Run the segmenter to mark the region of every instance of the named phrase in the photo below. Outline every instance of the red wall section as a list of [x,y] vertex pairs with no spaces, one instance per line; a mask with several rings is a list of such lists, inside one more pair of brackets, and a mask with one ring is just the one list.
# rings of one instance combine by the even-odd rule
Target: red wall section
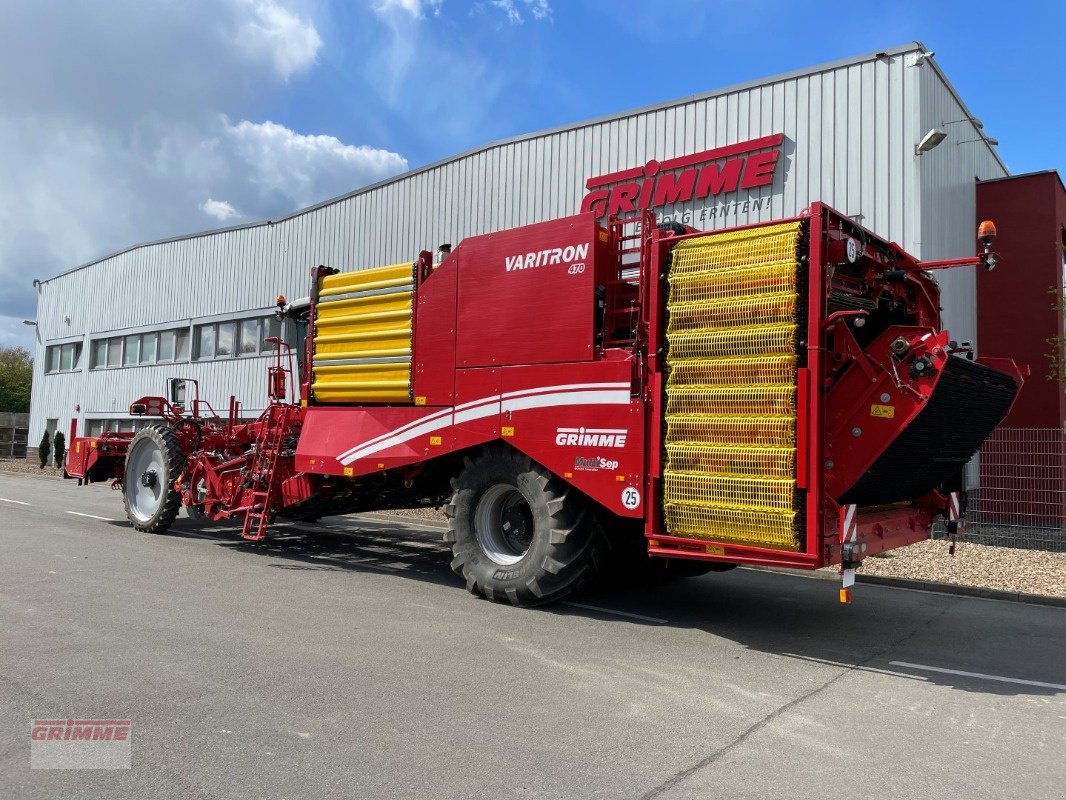
[[1062,301],[1063,232],[1066,228],[1066,191],[1057,173],[1052,171],[977,183],[977,220],[992,219],[999,233],[993,247],[1000,260],[994,272],[978,270],[977,283],[978,344],[981,356],[1005,356],[1031,368],[1031,375],[1008,417],[1001,423],[1006,427],[1038,427],[1061,428],[1066,420],[1066,394],[1059,381],[1047,378],[1054,367],[1047,355],[1056,349],[1047,340],[1063,336]]

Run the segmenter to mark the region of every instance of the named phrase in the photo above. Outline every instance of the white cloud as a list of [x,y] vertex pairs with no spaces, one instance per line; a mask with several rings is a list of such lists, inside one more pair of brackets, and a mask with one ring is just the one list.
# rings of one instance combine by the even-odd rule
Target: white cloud
[[489,4],[503,12],[510,23],[521,24],[525,21],[520,7],[521,5],[536,21],[552,20],[552,10],[548,0],[489,0]]
[[416,19],[424,18],[426,10],[435,16],[439,16],[443,0],[380,0],[373,7],[376,12],[382,15],[386,15],[396,11],[401,11]]
[[252,13],[239,28],[235,37],[235,43],[250,54],[264,55],[270,59],[280,77],[286,81],[294,74],[305,70],[315,64],[322,41],[314,25],[279,5],[273,0],[242,0]]
[[234,155],[228,162],[246,167],[239,172],[259,196],[249,200],[262,208],[277,207],[284,203],[298,207],[389,177],[407,169],[407,161],[399,154],[385,150],[345,144],[333,136],[300,134],[273,122],[255,123],[245,120],[232,125],[224,120],[224,144]]
[[222,222],[241,217],[242,216],[228,201],[221,201],[209,198],[200,205],[200,210],[206,214]]
[[51,0],[48,11],[30,0],[0,2],[0,255],[0,344],[32,345],[34,329],[21,325],[21,319],[35,317],[36,295],[30,280],[48,277],[131,244],[201,230],[221,222],[274,218],[405,169],[408,162],[395,152],[346,144],[338,139],[263,121],[260,110],[314,66],[324,46],[311,18],[296,11],[304,0],[192,0],[159,4],[133,0],[85,3],[80,0]]
[[523,0],[532,16],[537,20],[552,20],[552,10],[548,0]]
[[514,0],[489,0],[490,5],[504,12],[508,20],[513,23],[520,24],[523,22],[522,16],[515,5]]

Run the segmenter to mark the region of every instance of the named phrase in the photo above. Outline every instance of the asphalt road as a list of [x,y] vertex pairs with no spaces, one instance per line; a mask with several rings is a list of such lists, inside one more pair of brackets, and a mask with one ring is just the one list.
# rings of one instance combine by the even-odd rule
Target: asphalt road
[[[600,591],[545,610],[520,610],[474,598],[451,573],[437,530],[358,518],[337,518],[324,525],[278,527],[269,543],[241,543],[232,530],[197,528],[183,518],[172,536],[139,535],[124,522],[119,494],[107,489],[0,473],[0,798],[568,798],[1058,798],[1066,796],[1066,610],[859,585],[852,606],[839,606],[832,582],[745,569],[636,591]],[[30,770],[30,719],[48,717],[132,718],[132,769],[119,771]]]

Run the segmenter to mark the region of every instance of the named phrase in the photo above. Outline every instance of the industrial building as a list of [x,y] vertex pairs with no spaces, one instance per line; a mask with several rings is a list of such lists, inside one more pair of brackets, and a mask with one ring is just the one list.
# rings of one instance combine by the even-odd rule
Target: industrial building
[[[241,399],[246,417],[265,406],[266,336],[291,335],[271,313],[276,295],[307,296],[310,267],[320,264],[351,270],[415,260],[419,252],[472,235],[591,210],[602,216],[651,208],[662,218],[714,229],[797,215],[813,200],[822,200],[925,260],[973,254],[976,183],[1007,176],[1007,170],[982,128],[921,42],[490,144],[277,219],[140,244],[39,281],[36,350],[30,430],[31,444],[45,429],[65,431],[75,419],[80,433],[133,429],[127,405],[142,394],[162,394],[167,377],[198,379],[205,399],[224,412],[231,394]],[[946,326],[959,341],[977,341],[975,278],[971,269],[940,272]]]

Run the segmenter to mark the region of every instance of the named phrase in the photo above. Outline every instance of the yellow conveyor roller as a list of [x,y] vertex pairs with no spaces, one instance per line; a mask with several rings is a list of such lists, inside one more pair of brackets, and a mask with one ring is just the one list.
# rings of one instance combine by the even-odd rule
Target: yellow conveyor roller
[[324,276],[320,279],[315,314],[314,352],[312,362],[312,395],[320,403],[341,404],[387,403],[406,404],[411,402],[411,366],[412,312],[414,300],[413,265],[407,263]]
[[667,531],[673,535],[792,551],[797,550],[795,483],[798,272],[801,223],[788,223],[687,239],[675,246],[671,256],[667,325],[666,454],[663,503]]

